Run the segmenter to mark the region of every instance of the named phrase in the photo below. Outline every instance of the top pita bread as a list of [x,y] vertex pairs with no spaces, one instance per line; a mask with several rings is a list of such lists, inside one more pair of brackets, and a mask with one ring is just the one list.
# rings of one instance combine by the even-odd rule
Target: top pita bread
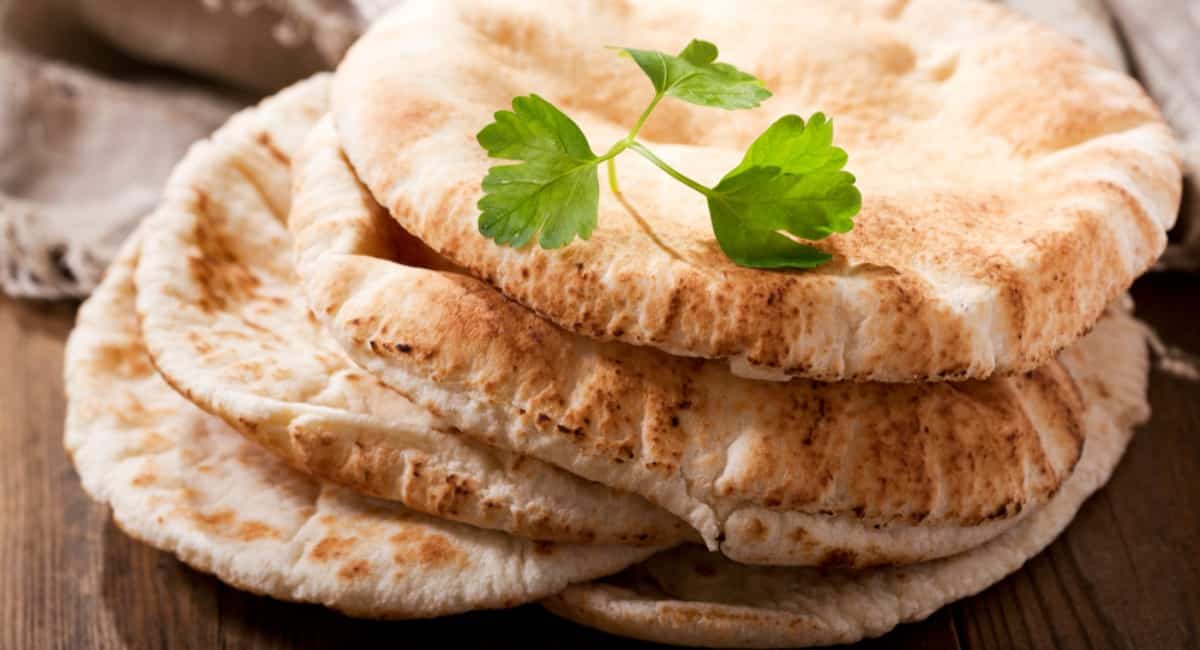
[[575,585],[544,601],[549,609],[570,619],[622,635],[667,643],[727,647],[787,647],[844,643],[882,634],[901,622],[923,619],[945,604],[981,591],[1016,569],[1051,542],[1069,523],[1084,500],[1107,481],[1130,439],[1133,427],[1149,417],[1146,388],[1149,363],[1143,326],[1120,309],[1103,316],[1094,331],[1061,356],[1085,396],[1087,439],[1080,465],[1048,505],[994,540],[955,556],[918,565],[849,572],[741,566],[691,547],[681,547],[659,554],[625,573],[594,583]]
[[[566,329],[597,338],[654,346],[675,354],[728,359],[736,371],[753,377],[901,381],[974,378],[1038,367],[1088,329],[1106,306],[1161,253],[1181,195],[1180,169],[1175,145],[1155,106],[1132,79],[1106,67],[1081,46],[996,5],[938,0],[902,2],[775,2],[530,3],[513,0],[412,0],[382,19],[351,49],[336,77],[333,104],[341,141],[361,180],[401,224],[440,253]],[[556,250],[501,248],[477,233],[475,205],[489,160],[473,136],[516,96],[536,91],[576,119],[598,151],[624,135],[653,89],[636,66],[603,47],[614,44],[676,51],[694,36],[718,43],[723,57],[761,78],[776,95],[757,110],[731,113],[665,100],[643,130],[643,139],[668,162],[708,184],[736,164],[749,142],[780,114],[824,111],[831,115],[865,200],[854,231],[820,243],[836,261],[809,272],[765,272],[736,267],[718,251],[701,198],[632,154],[617,158],[624,192],[670,251],[656,245],[608,193],[602,190],[599,223],[591,238]]]
[[139,242],[129,241],[90,300],[80,310],[78,323],[67,344],[65,375],[68,404],[64,441],[88,494],[111,506],[114,521],[127,533],[241,589],[288,600],[320,603],[357,616],[400,618],[439,616],[475,609],[512,606],[557,592],[568,584],[612,573],[646,557],[652,549],[613,545],[564,545],[528,540],[422,515],[398,505],[317,481],[294,470],[173,392],[155,371],[139,338],[132,275]]
[[390,240],[392,222],[357,181],[341,153],[330,120],[315,127],[295,162],[295,192],[289,224],[297,246],[296,267],[314,313],[357,364],[459,429],[463,435],[554,463],[586,478],[640,495],[690,522],[710,544],[738,561],[759,564],[863,565],[912,562],[962,551],[994,536],[1045,504],[1073,469],[1082,441],[1080,396],[1071,379],[1056,361],[1024,375],[981,381],[925,384],[762,382],[734,377],[722,363],[677,357],[615,342],[603,343],[562,331],[474,278],[450,270],[425,268],[431,255],[411,239]]

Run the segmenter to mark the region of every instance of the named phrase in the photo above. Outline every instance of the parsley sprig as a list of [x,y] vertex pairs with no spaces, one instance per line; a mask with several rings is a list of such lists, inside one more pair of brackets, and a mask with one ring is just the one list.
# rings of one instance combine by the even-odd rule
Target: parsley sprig
[[798,240],[813,241],[850,230],[862,203],[853,175],[844,170],[847,152],[833,145],[833,125],[821,112],[806,121],[796,114],[779,118],[751,144],[741,162],[711,188],[694,180],[667,164],[635,138],[661,100],[668,95],[696,105],[730,110],[755,108],[772,95],[760,80],[728,64],[717,62],[718,50],[714,44],[696,38],[675,57],[659,51],[621,48],[648,76],[657,92],[625,137],[597,156],[576,122],[537,94],[513,98],[512,109],[495,112],[494,121],[479,132],[476,139],[491,157],[520,162],[491,167],[481,184],[485,195],[479,200],[479,232],[499,244],[520,247],[534,240],[547,249],[565,246],[577,236],[587,240],[596,226],[599,200],[598,166],[606,164],[612,192],[623,201],[613,159],[627,150],[637,152],[676,180],[706,197],[714,233],[723,252],[738,265],[756,268],[810,268],[829,260],[831,256]]

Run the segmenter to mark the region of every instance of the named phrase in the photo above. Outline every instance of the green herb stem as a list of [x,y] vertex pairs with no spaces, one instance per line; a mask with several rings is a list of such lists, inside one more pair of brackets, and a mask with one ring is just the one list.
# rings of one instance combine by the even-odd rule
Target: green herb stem
[[648,119],[650,115],[664,95],[659,92],[653,99],[640,116],[631,131],[622,139],[612,145],[608,151],[596,159],[597,162],[609,162],[609,169],[612,170],[611,160],[628,148],[633,144],[638,133]]
[[631,142],[627,147],[637,152],[672,177],[697,192],[707,196],[713,196],[714,192],[709,188],[690,178],[681,173],[659,158],[645,146],[638,142]]
[[648,119],[650,115],[664,96],[664,92],[658,92],[648,106],[639,117],[633,128],[625,139],[625,142],[632,144],[640,130]]
[[648,237],[670,256],[678,260],[683,260],[682,256],[656,234],[653,229],[630,202],[626,199],[619,187],[614,160],[611,158],[607,160],[607,167],[610,189],[614,197],[624,208]]
[[620,190],[617,179],[615,163],[613,159],[609,158],[607,161],[607,173],[608,173],[610,189],[615,196],[623,200],[623,196]]

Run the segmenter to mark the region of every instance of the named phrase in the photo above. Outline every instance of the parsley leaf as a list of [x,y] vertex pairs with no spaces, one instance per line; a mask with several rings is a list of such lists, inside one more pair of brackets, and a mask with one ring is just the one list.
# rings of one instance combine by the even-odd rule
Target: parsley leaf
[[493,158],[524,161],[518,164],[492,166],[481,184],[484,194],[477,206],[481,212],[478,222],[479,231],[499,244],[520,247],[539,237],[542,248],[558,248],[570,243],[577,235],[583,239],[589,238],[597,222],[599,184],[597,167],[600,161],[576,123],[546,100],[536,94],[512,99],[513,110],[495,112],[494,121],[477,133],[477,141]]
[[827,171],[839,171],[846,163],[849,157],[843,149],[832,146],[833,136],[832,122],[819,112],[813,115],[807,123],[798,115],[786,115],[778,119],[752,143],[740,164],[728,173],[727,178],[753,166],[775,166],[788,173],[799,174]]
[[833,124],[818,112],[807,123],[795,114],[778,119],[752,143],[741,162],[711,189],[673,168],[635,138],[663,96],[670,95],[695,104],[728,109],[753,108],[772,95],[758,79],[716,59],[719,52],[714,44],[696,38],[676,57],[653,50],[623,49],[642,69],[654,84],[656,95],[627,134],[601,155],[595,154],[576,122],[537,94],[512,99],[512,111],[500,111],[475,137],[491,157],[521,161],[517,164],[491,166],[481,185],[485,195],[478,201],[480,233],[502,245],[521,247],[534,240],[546,249],[564,247],[576,238],[589,239],[598,218],[598,164],[606,162],[613,194],[632,212],[620,191],[613,159],[628,149],[637,152],[673,178],[706,197],[714,233],[723,252],[738,265],[756,268],[810,268],[829,260],[831,256],[804,243],[851,230],[862,201],[854,176],[844,170],[847,152],[833,145]]
[[755,268],[812,267],[828,260],[830,256],[810,246],[798,243],[778,231],[806,240],[820,240],[831,234],[848,232],[853,226],[852,217],[861,209],[861,195],[854,185],[855,176],[842,170],[847,160],[845,151],[832,145],[832,124],[817,112],[806,125],[800,116],[788,115],[778,120],[756,139],[741,162],[716,185],[708,196],[711,223],[722,250],[737,264]]
[[658,96],[670,95],[694,104],[725,109],[744,109],[756,107],[772,95],[759,79],[726,63],[717,63],[718,49],[713,43],[695,38],[676,56],[653,50],[623,48],[622,52],[632,58],[651,80]]

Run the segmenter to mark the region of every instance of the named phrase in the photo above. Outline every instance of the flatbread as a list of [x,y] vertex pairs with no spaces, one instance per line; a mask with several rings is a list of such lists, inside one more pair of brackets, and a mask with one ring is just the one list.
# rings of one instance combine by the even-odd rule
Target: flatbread
[[[412,0],[381,20],[353,47],[338,70],[332,105],[342,143],[361,180],[404,227],[444,256],[566,329],[598,339],[652,346],[674,354],[727,359],[737,373],[753,377],[901,381],[977,378],[1038,368],[1087,330],[1106,306],[1160,255],[1179,204],[1182,177],[1175,144],[1157,109],[1133,79],[1107,67],[1080,45],[995,4],[949,0],[772,2],[527,3],[516,0]],[[597,152],[621,138],[650,100],[653,88],[636,66],[603,46],[626,45],[676,52],[697,35],[717,43],[724,59],[760,77],[775,94],[758,110],[727,112],[666,99],[642,130],[642,138],[660,157],[693,178],[710,185],[735,166],[751,140],[782,114],[824,111],[835,120],[836,143],[847,150],[865,202],[853,231],[818,243],[836,260],[811,272],[767,272],[736,267],[718,250],[703,198],[631,153],[616,158],[623,190],[654,236],[602,189],[598,225],[590,238],[556,250],[499,247],[476,231],[481,180],[491,164],[474,135],[516,96],[537,92],[577,120]]]
[[89,495],[112,508],[114,521],[131,536],[178,556],[181,561],[243,590],[287,600],[320,603],[356,616],[399,618],[440,616],[475,609],[513,606],[557,592],[569,583],[609,574],[649,555],[652,549],[607,545],[565,545],[530,541],[425,516],[389,502],[373,499],[312,479],[294,470],[173,392],[156,373],[139,338],[135,314],[133,273],[138,243],[129,242],[93,296],[80,310],[78,323],[67,344],[65,377],[68,400],[65,443]]
[[292,248],[286,225],[293,152],[327,104],[329,77],[320,75],[240,115],[209,140],[194,147],[172,175],[164,204],[150,219],[137,273],[138,313],[153,363],[176,390],[306,473],[443,518],[547,541],[668,545],[693,536],[685,523],[640,497],[590,482],[546,463],[462,438],[453,427],[353,365],[311,315],[293,269]]
[[913,562],[963,551],[993,537],[1045,503],[1071,472],[1082,445],[1081,406],[1075,385],[1057,361],[1024,375],[981,382],[921,384],[762,382],[734,377],[722,362],[675,357],[653,349],[598,342],[559,329],[470,276],[449,269],[412,239],[387,237],[392,221],[358,182],[338,147],[338,135],[328,119],[315,128],[295,164],[296,183],[290,223],[298,249],[296,265],[313,312],[357,364],[474,439],[551,462],[586,478],[640,495],[691,523],[711,546],[744,563],[857,566]]
[[925,618],[944,605],[983,590],[1019,568],[1028,559],[1042,550],[1067,526],[1084,500],[1107,481],[1130,439],[1133,427],[1150,415],[1145,395],[1148,360],[1142,327],[1127,314],[1119,313],[1102,318],[1095,331],[1062,356],[1085,394],[1087,441],[1079,467],[1049,504],[1000,537],[957,556],[914,566],[871,570],[859,573],[740,566],[691,546],[667,551],[619,576],[592,584],[573,586],[543,603],[556,614],[612,633],[665,643],[728,647],[774,647],[844,643],[882,634],[900,623]]

